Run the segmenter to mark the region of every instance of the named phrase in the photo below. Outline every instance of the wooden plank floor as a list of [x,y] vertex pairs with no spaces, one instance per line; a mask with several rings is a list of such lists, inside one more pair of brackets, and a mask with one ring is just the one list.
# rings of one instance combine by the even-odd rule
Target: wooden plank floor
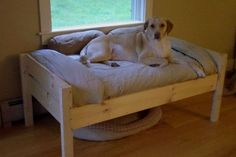
[[[209,116],[211,99],[211,94],[205,94],[163,106],[163,117],[160,123],[154,127],[130,137],[115,141],[109,142],[90,142],[78,140],[74,140],[76,157],[236,157],[236,97],[232,96],[223,98],[222,114],[219,123],[212,123],[208,120]],[[17,123],[14,127],[6,129],[0,129],[0,157],[56,157],[60,156],[59,124],[50,116],[46,116],[36,121],[35,127],[25,128],[23,123]]]

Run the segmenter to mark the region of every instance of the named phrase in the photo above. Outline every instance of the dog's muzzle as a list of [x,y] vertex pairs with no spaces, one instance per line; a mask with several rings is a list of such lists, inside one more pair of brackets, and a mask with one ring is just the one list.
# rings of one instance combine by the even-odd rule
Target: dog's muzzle
[[158,40],[159,38],[160,40],[160,33],[155,33],[154,38]]

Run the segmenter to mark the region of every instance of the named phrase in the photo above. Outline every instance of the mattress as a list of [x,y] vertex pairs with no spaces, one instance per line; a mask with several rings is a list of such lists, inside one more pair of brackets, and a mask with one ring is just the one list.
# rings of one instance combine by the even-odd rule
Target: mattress
[[167,66],[162,68],[158,67],[153,67],[142,64],[133,63],[125,61],[117,61],[116,63],[120,65],[119,67],[112,67],[102,64],[92,64],[90,69],[102,82],[104,86],[104,98],[106,99],[114,97],[132,93],[152,88],[163,86],[174,83],[188,80],[197,78],[197,76],[193,70],[189,67],[185,65],[175,64],[170,64]]
[[[32,56],[48,68],[58,76],[69,83],[73,86],[73,104],[79,105],[101,103],[103,100],[144,90],[154,88],[188,80],[196,79],[198,76],[196,72],[187,64],[170,64],[164,67],[153,67],[142,64],[123,61],[111,61],[121,65],[118,67],[113,67],[103,64],[95,63],[87,67],[78,62],[75,55],[69,56],[64,55],[52,50],[39,50],[32,53]],[[208,50],[182,40],[175,38],[171,38],[173,55],[178,58],[187,62],[195,64],[203,68],[204,72],[208,75],[216,73],[216,67],[213,60],[208,53]]]

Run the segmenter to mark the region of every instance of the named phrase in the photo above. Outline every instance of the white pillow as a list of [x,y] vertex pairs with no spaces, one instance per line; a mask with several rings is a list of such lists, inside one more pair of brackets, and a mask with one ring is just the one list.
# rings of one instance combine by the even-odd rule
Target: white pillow
[[174,49],[176,51],[186,55],[191,58],[195,58],[204,68],[204,72],[208,75],[216,73],[216,66],[212,58],[209,53],[206,49],[194,44],[184,40],[179,39],[174,37],[170,37],[171,45],[173,50]]

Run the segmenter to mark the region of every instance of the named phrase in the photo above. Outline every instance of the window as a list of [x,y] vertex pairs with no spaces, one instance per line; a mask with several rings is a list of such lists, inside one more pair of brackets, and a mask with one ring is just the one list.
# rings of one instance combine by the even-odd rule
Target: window
[[48,38],[54,35],[59,34],[63,32],[68,32],[79,30],[84,30],[94,28],[110,28],[110,27],[132,25],[143,23],[146,17],[151,16],[152,10],[152,6],[153,0],[39,0],[40,12],[41,30],[42,40],[43,42]]
[[73,27],[87,25],[91,25],[107,23],[126,22],[134,21],[133,20],[131,2],[133,0],[112,0],[114,1],[108,0],[79,0],[81,1],[75,0],[66,1],[64,0],[51,0],[51,12],[52,26],[52,30],[55,30],[63,28]]

